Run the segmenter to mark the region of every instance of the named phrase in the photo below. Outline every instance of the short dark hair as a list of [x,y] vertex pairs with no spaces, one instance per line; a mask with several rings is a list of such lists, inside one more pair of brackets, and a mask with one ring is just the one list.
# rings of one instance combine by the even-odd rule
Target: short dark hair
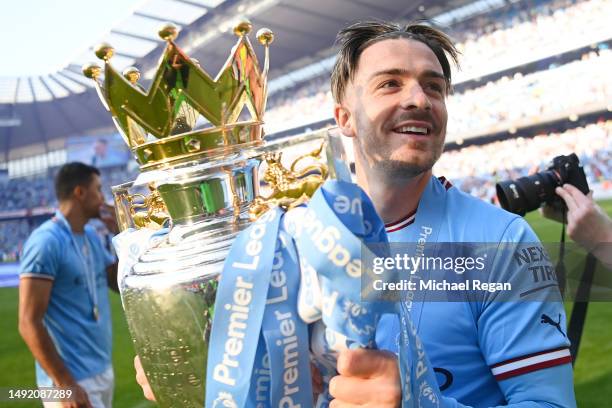
[[63,165],[58,171],[55,178],[55,191],[58,201],[62,201],[70,198],[74,190],[78,186],[87,186],[92,180],[94,174],[99,176],[100,172],[97,168],[80,162],[72,162]]
[[337,58],[332,71],[331,80],[331,88],[333,97],[336,102],[341,102],[344,96],[347,83],[353,79],[358,67],[359,57],[364,50],[371,45],[382,40],[404,38],[422,42],[432,50],[441,64],[447,85],[447,90],[451,90],[451,68],[446,54],[450,55],[455,65],[459,66],[458,59],[459,52],[448,35],[437,29],[421,23],[411,23],[403,27],[394,23],[375,20],[356,22],[341,30],[337,35],[336,42],[340,47]]

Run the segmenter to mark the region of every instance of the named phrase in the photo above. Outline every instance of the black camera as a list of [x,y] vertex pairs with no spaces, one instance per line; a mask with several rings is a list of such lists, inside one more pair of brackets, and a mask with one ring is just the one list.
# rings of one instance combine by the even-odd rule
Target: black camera
[[565,209],[565,203],[555,192],[556,187],[568,183],[576,187],[586,195],[590,190],[582,167],[576,154],[565,156],[561,155],[554,158],[551,165],[546,170],[533,175],[513,180],[504,181],[496,184],[496,193],[502,207],[506,210],[522,216],[531,211],[540,207],[542,203],[546,203],[559,210]]

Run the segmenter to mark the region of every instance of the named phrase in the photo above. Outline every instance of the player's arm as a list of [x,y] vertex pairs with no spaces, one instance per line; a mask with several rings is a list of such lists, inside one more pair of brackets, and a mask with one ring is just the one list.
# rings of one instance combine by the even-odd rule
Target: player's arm
[[[373,406],[381,408],[393,408],[400,407],[401,399],[400,376],[396,355],[387,351],[359,349],[341,351],[338,360],[338,375],[332,378],[329,389],[330,393],[334,398],[330,404],[330,408],[361,406]],[[567,408],[576,406],[573,397],[571,366],[563,365],[526,374],[505,381],[500,384],[507,398],[507,405],[502,405],[509,408]],[[441,397],[440,407],[449,408],[469,408],[452,398]]]
[[479,343],[482,353],[509,405],[530,402],[548,407],[576,407],[571,362],[566,326],[566,317],[553,265],[538,238],[523,218],[516,218],[508,226],[502,238],[489,274],[491,281],[511,283],[512,289],[510,293],[497,292],[485,294],[477,321]]
[[62,403],[64,407],[91,407],[87,394],[77,383],[63,362],[43,323],[43,318],[47,309],[53,283],[53,279],[30,277],[21,277],[19,287],[19,317],[18,330],[32,354],[52,380],[55,385],[62,388],[68,388],[73,391],[73,400]]
[[56,385],[64,387],[73,385],[75,381],[60,357],[43,323],[43,318],[48,306],[53,280],[44,278],[22,277],[19,284],[19,332],[32,354]]

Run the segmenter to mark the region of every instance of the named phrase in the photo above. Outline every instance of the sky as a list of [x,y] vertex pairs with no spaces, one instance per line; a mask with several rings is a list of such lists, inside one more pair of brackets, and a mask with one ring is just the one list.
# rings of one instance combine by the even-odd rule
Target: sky
[[[3,41],[2,52],[0,59],[0,77],[35,76],[56,72],[81,55],[91,46],[101,40],[113,26],[130,16],[134,10],[146,1],[140,0],[105,0],[98,2],[81,0],[0,0],[0,24]],[[92,52],[92,60],[96,59]]]

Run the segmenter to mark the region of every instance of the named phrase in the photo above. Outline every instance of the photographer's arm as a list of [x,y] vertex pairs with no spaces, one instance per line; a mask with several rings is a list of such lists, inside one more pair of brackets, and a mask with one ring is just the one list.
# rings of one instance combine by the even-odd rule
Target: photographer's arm
[[[607,268],[612,268],[612,229],[612,221],[604,211],[594,201],[592,197],[592,193],[585,195],[579,190],[571,184],[566,184],[562,187],[557,187],[556,192],[564,201],[568,207],[567,216],[567,232],[570,238],[590,252],[604,264]],[[543,213],[550,218],[548,211],[545,206]]]

